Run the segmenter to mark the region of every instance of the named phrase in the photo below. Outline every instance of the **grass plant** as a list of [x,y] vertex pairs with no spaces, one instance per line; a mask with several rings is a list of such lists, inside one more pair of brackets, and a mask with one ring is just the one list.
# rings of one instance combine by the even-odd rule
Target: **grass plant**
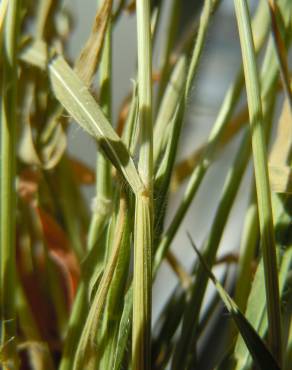
[[[223,96],[206,141],[191,149],[190,156],[180,160],[181,137],[185,131],[192,102],[198,98],[192,91],[201,73],[202,59],[208,55],[211,27],[219,21],[222,0],[204,0],[188,11],[188,22],[184,17],[188,2],[173,0],[98,0],[91,30],[75,61],[67,52],[74,26],[66,2],[47,0],[30,1],[2,0],[0,4],[1,59],[0,64],[1,98],[0,287],[1,323],[0,361],[2,369],[61,370],[157,370],[228,369],[232,370],[273,369],[291,370],[292,327],[291,150],[292,141],[291,80],[289,50],[292,33],[292,0],[260,0],[253,14],[247,0],[234,0],[234,20],[238,29],[237,39],[242,51],[237,73]],[[214,215],[201,248],[197,247],[194,234],[182,229],[182,224],[189,210],[200,213],[195,201],[222,152],[229,149],[230,143],[237,149],[233,159],[227,159],[228,169],[219,200],[212,206]],[[113,72],[113,61],[117,58],[114,39],[118,23],[126,17],[136,17],[137,72],[132,91],[126,91],[116,122],[113,101],[118,80]],[[230,255],[219,257],[227,227],[247,170],[252,165],[253,170],[244,192],[250,194],[247,207],[241,210],[244,217],[242,228],[234,231],[240,236],[240,246]],[[81,127],[96,146],[96,164],[93,169],[68,151],[70,125]],[[159,277],[163,262],[169,266],[177,281],[168,300],[159,302],[162,310],[155,320],[152,316],[152,286]],[[192,268],[186,269],[184,260],[173,251],[179,230],[188,234],[188,245],[193,254]],[[224,317],[223,306],[230,316],[221,332],[213,325]],[[94,199],[90,205],[84,194],[84,186],[94,186]],[[206,303],[206,293],[211,281],[217,293]],[[220,279],[214,275],[213,268],[220,264],[224,272]],[[178,198],[177,209],[169,211],[169,199]],[[202,362],[206,351],[211,365]],[[159,38],[163,28],[165,33],[162,42]]]

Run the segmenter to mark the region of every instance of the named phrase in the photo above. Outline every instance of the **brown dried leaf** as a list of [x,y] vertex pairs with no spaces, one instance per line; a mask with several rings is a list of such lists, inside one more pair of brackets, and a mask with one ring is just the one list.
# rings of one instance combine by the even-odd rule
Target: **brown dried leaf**
[[80,266],[74,253],[70,246],[67,236],[61,227],[49,213],[38,207],[37,206],[36,210],[39,216],[41,222],[44,239],[46,242],[49,252],[52,257],[57,263],[63,273],[68,288],[69,296],[69,301],[72,302],[75,295],[80,274]]
[[95,183],[95,172],[88,166],[79,160],[75,158],[71,157],[69,160],[74,176],[77,182],[82,185],[91,185]]
[[133,0],[127,5],[126,10],[130,13],[134,13],[136,10],[136,0]]
[[26,168],[20,173],[18,183],[18,195],[25,201],[29,203],[31,203],[34,199],[37,192],[38,188],[41,178],[40,172],[34,170],[30,168]]
[[76,63],[75,67],[75,71],[85,84],[89,86],[96,71],[99,63],[103,44],[106,31],[109,20],[111,16],[112,0],[104,0],[101,8],[97,12],[92,30],[90,35]]

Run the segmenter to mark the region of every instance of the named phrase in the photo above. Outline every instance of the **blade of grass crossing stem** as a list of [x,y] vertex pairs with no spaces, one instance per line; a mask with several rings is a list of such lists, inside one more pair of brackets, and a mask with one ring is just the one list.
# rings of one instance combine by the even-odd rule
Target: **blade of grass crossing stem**
[[279,290],[276,253],[274,232],[270,190],[268,174],[267,157],[265,140],[263,126],[263,118],[260,93],[260,89],[251,27],[248,7],[245,0],[235,0],[235,6],[241,44],[245,77],[252,138],[252,143],[255,173],[256,187],[258,205],[260,232],[265,273],[265,281],[269,327],[269,343],[271,350],[279,364],[281,363],[281,325],[279,295]]
[[[223,190],[210,232],[209,237],[204,248],[204,256],[210,267],[214,264],[216,256],[224,229],[230,212],[236,195],[250,156],[250,143],[249,132],[246,131],[233,164],[227,175]],[[193,362],[195,359],[194,355],[197,337],[197,327],[200,310],[208,281],[208,277],[201,265],[199,265],[194,283],[190,289],[190,297],[185,309],[181,334],[175,350],[172,365],[172,369],[174,370],[180,367],[184,369],[192,369],[194,366]]]
[[150,0],[141,0],[136,3],[137,11],[137,35],[138,57],[138,87],[139,107],[140,145],[138,171],[143,183],[145,187],[145,191],[136,195],[134,238],[134,265],[133,288],[133,316],[132,339],[132,369],[146,370],[150,369],[151,303],[152,273],[151,270],[152,248],[153,210],[153,196],[152,192],[153,184],[153,138],[152,115],[152,53],[150,7]]
[[16,172],[16,144],[17,122],[17,56],[21,0],[13,0],[9,2],[5,21],[4,38],[4,47],[2,52],[3,66],[1,108],[1,197],[0,201],[1,205],[0,247],[1,271],[1,335],[1,350],[5,351],[5,358],[7,355],[7,365],[3,365],[4,369],[13,368],[18,369],[19,364],[17,355],[15,338],[16,332],[16,307],[14,291],[16,286],[15,263],[16,204],[16,194],[15,190]]
[[246,319],[230,296],[227,293],[221,284],[219,283],[210,269],[207,263],[196,247],[190,235],[188,234],[191,243],[200,261],[200,262],[208,276],[215,286],[221,298],[232,317],[254,360],[258,367],[262,370],[270,369],[276,370],[280,370],[280,368],[265,344],[251,325]]
[[144,188],[143,184],[132,159],[123,143],[113,129],[97,103],[89,92],[86,86],[61,56],[55,56],[49,64],[49,73],[52,87],[56,97],[78,124],[91,135],[96,138],[99,144],[113,164],[123,175],[135,194],[143,192]]

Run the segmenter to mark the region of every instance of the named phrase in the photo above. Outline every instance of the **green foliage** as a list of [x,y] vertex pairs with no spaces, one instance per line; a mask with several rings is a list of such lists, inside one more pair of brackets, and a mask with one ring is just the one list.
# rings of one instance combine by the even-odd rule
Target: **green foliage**
[[[206,0],[190,15],[191,27],[181,18],[186,1],[100,0],[90,33],[76,61],[69,60],[66,50],[73,30],[72,16],[65,9],[66,2],[49,0],[25,1],[10,0],[0,2],[1,59],[0,63],[1,99],[1,180],[0,259],[1,337],[0,360],[3,369],[59,370],[122,370],[200,369],[201,353],[206,350],[216,369],[250,370],[254,368],[290,370],[292,354],[292,300],[291,167],[292,121],[289,58],[292,17],[291,0],[261,0],[252,18],[247,0],[234,0],[242,57],[237,74],[226,92],[207,140],[189,157],[178,163],[180,138],[185,126],[193,84],[198,78],[210,26],[221,4],[220,0]],[[191,271],[186,271],[170,249],[175,243],[175,237],[208,172],[215,164],[221,152],[232,140],[238,147],[227,174],[218,203],[213,205],[214,215],[200,253],[189,234],[190,244],[196,250]],[[137,77],[131,92],[126,92],[116,125],[112,110],[115,85],[112,63],[116,57],[113,40],[116,25],[125,12],[137,18]],[[249,163],[253,163],[254,168],[239,249],[235,254],[218,258],[222,238]],[[71,124],[80,126],[96,144],[96,169],[92,169],[70,154],[67,147],[69,139],[68,129]],[[167,301],[161,303],[163,310],[152,328],[152,287],[164,261],[175,273],[177,284]],[[167,24],[157,73],[153,71],[153,52],[163,18]],[[221,319],[220,297],[232,318],[225,326],[226,336],[218,335],[214,322]],[[178,207],[165,227],[169,195],[178,197]],[[83,186],[95,185],[95,200],[90,208],[83,195]],[[211,279],[219,293],[205,306],[206,291]],[[224,272],[221,284],[211,271],[219,262],[224,265]],[[236,266],[236,274],[230,274],[230,263]],[[240,130],[242,139],[238,145],[235,137]],[[167,16],[163,14],[166,3],[170,6]],[[277,135],[269,149],[273,131]],[[278,106],[281,110],[280,117],[275,113]],[[230,280],[235,290],[228,290]],[[215,352],[213,337],[219,350]],[[181,197],[175,191],[181,187]]]

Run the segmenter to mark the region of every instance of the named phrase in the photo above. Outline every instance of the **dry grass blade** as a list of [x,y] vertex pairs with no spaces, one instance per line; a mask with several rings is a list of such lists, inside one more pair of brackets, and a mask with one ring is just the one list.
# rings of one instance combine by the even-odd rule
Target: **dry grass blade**
[[166,256],[166,259],[170,267],[173,271],[179,280],[183,288],[186,289],[190,286],[191,282],[191,277],[174,254],[170,251],[169,250]]
[[96,15],[93,27],[90,35],[77,61],[75,66],[75,70],[79,77],[84,81],[86,85],[90,85],[93,77],[95,73],[99,62],[107,28],[107,26],[111,16],[112,0],[104,0],[102,7],[98,11]]

